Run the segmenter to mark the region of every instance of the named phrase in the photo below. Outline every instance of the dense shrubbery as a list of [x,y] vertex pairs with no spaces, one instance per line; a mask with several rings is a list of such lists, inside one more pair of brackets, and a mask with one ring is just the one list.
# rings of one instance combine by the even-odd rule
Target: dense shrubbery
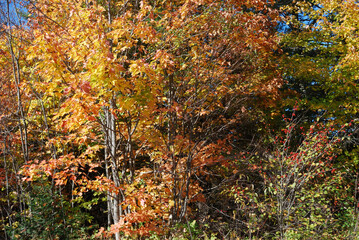
[[358,5],[355,1],[239,1],[194,0],[164,1],[151,0],[133,1],[110,0],[105,1],[38,0],[34,1],[7,1],[0,5],[0,101],[0,177],[1,183],[0,200],[4,239],[216,239],[313,239],[355,239],[358,231],[358,210],[357,85],[359,60],[357,31]]

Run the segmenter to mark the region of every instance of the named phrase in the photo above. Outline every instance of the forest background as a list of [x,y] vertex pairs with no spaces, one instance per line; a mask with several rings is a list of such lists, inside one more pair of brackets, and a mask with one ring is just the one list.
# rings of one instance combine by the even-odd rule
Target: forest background
[[0,5],[0,178],[1,239],[357,239],[359,231],[358,157],[359,3],[353,0],[245,0],[142,0],[1,0]]

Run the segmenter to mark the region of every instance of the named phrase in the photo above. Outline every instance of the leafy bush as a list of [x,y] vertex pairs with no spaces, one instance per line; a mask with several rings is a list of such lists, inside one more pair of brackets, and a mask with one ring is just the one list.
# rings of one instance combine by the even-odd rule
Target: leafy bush
[[52,191],[49,185],[42,185],[34,186],[32,191],[28,198],[28,211],[17,213],[15,218],[16,222],[8,226],[7,227],[7,233],[13,239],[63,239],[87,239],[86,236],[91,227],[86,226],[86,222],[90,222],[92,218],[78,207],[72,207],[69,201],[66,201],[62,195],[57,191]]

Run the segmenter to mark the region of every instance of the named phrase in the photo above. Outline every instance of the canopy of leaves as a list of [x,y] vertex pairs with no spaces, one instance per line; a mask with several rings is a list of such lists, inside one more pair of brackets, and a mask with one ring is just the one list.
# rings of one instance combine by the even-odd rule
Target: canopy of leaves
[[5,227],[4,236],[12,239],[51,238],[126,238],[210,238],[257,238],[306,239],[316,234],[334,239],[356,236],[358,223],[357,194],[356,125],[352,119],[357,118],[358,36],[359,7],[356,1],[284,1],[250,0],[246,1],[190,0],[167,1],[161,0],[110,0],[104,1],[30,0],[21,2],[7,1],[1,5],[0,52],[0,150],[1,205]]

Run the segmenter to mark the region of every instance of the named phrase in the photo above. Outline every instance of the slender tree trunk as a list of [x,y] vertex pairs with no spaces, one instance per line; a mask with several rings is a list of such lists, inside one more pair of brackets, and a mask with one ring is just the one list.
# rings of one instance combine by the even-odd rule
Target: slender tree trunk
[[[18,108],[17,110],[19,115],[18,119],[21,145],[24,162],[27,165],[29,158],[27,128],[27,123],[24,110],[23,105],[20,86],[21,78],[19,61],[20,55],[20,51],[18,51],[17,57],[14,50],[13,41],[14,41],[13,36],[12,28],[13,28],[10,16],[10,0],[6,0],[6,11],[7,31],[4,32],[7,36],[7,40],[9,51],[11,55],[12,63],[13,78],[15,85],[17,98],[17,102]],[[20,210],[23,214],[24,219],[25,218],[26,198],[24,193],[25,191],[22,182],[19,175],[16,175],[17,183],[17,190]],[[29,214],[31,213],[31,209],[29,209]],[[19,38],[18,41],[22,41]]]
[[25,163],[29,162],[28,161],[28,150],[27,129],[27,125],[21,96],[20,85],[20,75],[19,56],[15,56],[15,53],[13,47],[12,27],[10,19],[10,1],[8,0],[6,1],[7,5],[7,25],[8,29],[6,32],[7,34],[9,51],[12,59],[13,77],[16,88],[17,95],[18,109],[19,115],[20,113],[19,123],[21,142],[23,155]]
[[[120,188],[120,183],[118,173],[117,159],[116,152],[116,125],[115,118],[110,110],[115,107],[114,100],[111,100],[110,104],[110,108],[108,107],[105,108],[105,120],[103,125],[105,133],[105,141],[106,147],[105,156],[106,174],[109,178],[110,174],[111,176],[109,179],[113,180],[116,188]],[[120,206],[120,201],[119,194],[115,192],[108,192],[107,204],[109,213],[113,220],[113,224],[117,224],[120,220],[120,216],[122,215],[122,209]],[[120,239],[119,233],[116,233],[115,236],[116,240]],[[108,215],[108,223],[111,224],[110,218]],[[111,172],[109,170],[109,164],[110,168]],[[110,165],[108,161],[109,161],[110,159]]]

